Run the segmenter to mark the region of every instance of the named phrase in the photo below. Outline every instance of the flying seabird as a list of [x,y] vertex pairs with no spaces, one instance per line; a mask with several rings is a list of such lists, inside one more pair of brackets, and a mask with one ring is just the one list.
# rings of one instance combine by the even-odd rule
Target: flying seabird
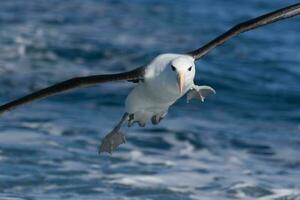
[[148,64],[130,71],[114,74],[97,75],[81,77],[76,77],[62,82],[30,94],[23,97],[0,106],[0,113],[7,111],[27,103],[59,93],[76,88],[90,86],[97,84],[113,81],[119,81],[123,80],[136,83],[135,87],[129,94],[125,102],[125,112],[120,122],[115,126],[113,130],[104,137],[99,147],[99,152],[105,152],[112,153],[120,144],[125,143],[125,136],[120,130],[123,124],[127,121],[129,126],[136,122],[142,127],[148,122],[152,121],[152,124],[158,124],[166,115],[170,106],[185,94],[187,94],[187,101],[194,98],[203,101],[208,96],[216,93],[212,87],[208,86],[199,86],[194,84],[195,70],[195,61],[201,58],[214,48],[222,44],[233,37],[243,32],[281,20],[295,16],[300,14],[300,3],[292,5],[241,23],[233,27],[226,32],[211,41],[200,48],[190,52],[182,54],[176,54],[170,53],[158,55]]

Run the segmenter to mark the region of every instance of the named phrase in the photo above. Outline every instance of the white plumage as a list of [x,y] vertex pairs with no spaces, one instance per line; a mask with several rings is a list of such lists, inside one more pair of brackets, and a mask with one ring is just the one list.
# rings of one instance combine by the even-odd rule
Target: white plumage
[[[144,81],[139,82],[137,86],[131,91],[126,100],[125,107],[126,112],[134,115],[134,118],[129,123],[137,122],[143,126],[155,115],[158,119],[163,118],[167,113],[168,109],[175,101],[186,93],[189,89],[193,87],[194,83],[195,70],[194,59],[190,56],[186,55],[174,54],[163,54],[158,56],[146,67],[145,72]],[[181,73],[184,78],[183,92],[180,94],[178,87],[179,87],[177,81],[178,73]],[[172,71],[172,66],[176,67],[176,71]],[[189,67],[191,69],[189,72]]]

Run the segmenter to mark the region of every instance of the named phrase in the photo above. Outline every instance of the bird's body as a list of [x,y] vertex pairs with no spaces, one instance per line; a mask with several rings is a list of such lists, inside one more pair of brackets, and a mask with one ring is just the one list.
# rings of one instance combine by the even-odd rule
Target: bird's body
[[120,130],[124,122],[128,121],[129,126],[136,122],[141,126],[143,126],[150,121],[154,124],[158,124],[167,113],[170,106],[183,95],[187,94],[187,100],[194,98],[202,101],[208,96],[215,93],[214,89],[208,86],[199,86],[194,84],[195,70],[195,66],[194,62],[199,59],[213,49],[222,44],[231,38],[241,33],[281,20],[295,16],[300,14],[300,3],[295,4],[243,22],[233,27],[227,31],[201,47],[193,51],[183,54],[162,54],[153,59],[149,64],[144,67],[140,67],[130,71],[114,74],[96,75],[84,77],[79,77],[70,79],[30,94],[0,106],[0,113],[10,110],[23,104],[68,90],[80,87],[103,83],[113,81],[127,80],[128,81],[137,82],[137,84],[127,97],[125,104],[125,112],[121,120],[111,132],[104,137],[99,149],[100,152],[111,152],[121,144],[125,142],[125,137]]
[[[190,71],[191,75],[186,78],[184,84],[182,93],[179,92],[177,83],[176,76],[172,76],[171,66],[170,65],[173,61],[174,65],[183,67],[187,65],[186,69],[191,66],[194,67],[194,60],[191,56],[178,54],[161,54],[154,59],[150,64],[146,66],[145,71],[144,80],[139,82],[135,87],[129,94],[126,100],[125,105],[125,111],[130,114],[133,114],[133,117],[129,123],[137,122],[142,126],[152,119],[152,117],[163,118],[167,113],[169,106],[176,102],[176,100],[183,96],[189,89],[193,87],[194,83],[193,78],[194,80],[195,71]],[[188,69],[184,71],[189,72]]]
[[138,82],[134,89],[130,92],[125,102],[125,113],[120,121],[117,125],[110,133],[106,135],[101,144],[99,151],[102,152],[111,152],[121,144],[125,142],[125,137],[120,130],[124,122],[128,121],[128,126],[131,126],[135,122],[139,124],[139,126],[144,127],[149,120],[155,125],[161,121],[167,113],[170,106],[177,100],[188,92],[188,99],[194,98],[204,100],[205,97],[215,93],[214,89],[208,86],[198,86],[194,84],[195,70],[194,58],[192,56],[181,54],[161,54],[155,58],[145,67],[144,71],[143,80]]

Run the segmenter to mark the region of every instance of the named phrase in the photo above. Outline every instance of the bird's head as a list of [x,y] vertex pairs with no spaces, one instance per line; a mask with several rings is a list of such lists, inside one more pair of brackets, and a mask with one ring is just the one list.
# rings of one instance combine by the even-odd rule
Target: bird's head
[[180,95],[181,95],[186,91],[187,87],[190,87],[193,82],[195,74],[195,67],[194,60],[192,57],[188,56],[179,56],[171,61],[168,70],[171,75],[172,79],[177,82],[176,84]]

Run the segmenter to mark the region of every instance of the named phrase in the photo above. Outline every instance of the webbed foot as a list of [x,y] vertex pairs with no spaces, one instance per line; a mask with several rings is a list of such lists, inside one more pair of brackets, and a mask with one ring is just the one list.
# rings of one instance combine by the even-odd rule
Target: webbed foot
[[99,154],[103,152],[107,152],[111,154],[117,147],[126,142],[125,137],[125,136],[120,130],[123,124],[128,118],[129,113],[125,113],[120,121],[113,130],[104,137],[99,147],[99,151],[98,149]]
[[201,86],[195,85],[194,87],[190,89],[190,90],[187,94],[187,102],[189,103],[190,100],[194,98],[196,99],[200,99],[202,102],[206,99],[205,98],[213,94],[216,94],[216,92],[212,87],[208,86]]
[[121,132],[117,130],[118,131],[113,130],[113,131],[106,135],[103,139],[99,148],[99,154],[103,152],[107,152],[111,154],[117,147],[126,142],[125,137],[125,135]]

